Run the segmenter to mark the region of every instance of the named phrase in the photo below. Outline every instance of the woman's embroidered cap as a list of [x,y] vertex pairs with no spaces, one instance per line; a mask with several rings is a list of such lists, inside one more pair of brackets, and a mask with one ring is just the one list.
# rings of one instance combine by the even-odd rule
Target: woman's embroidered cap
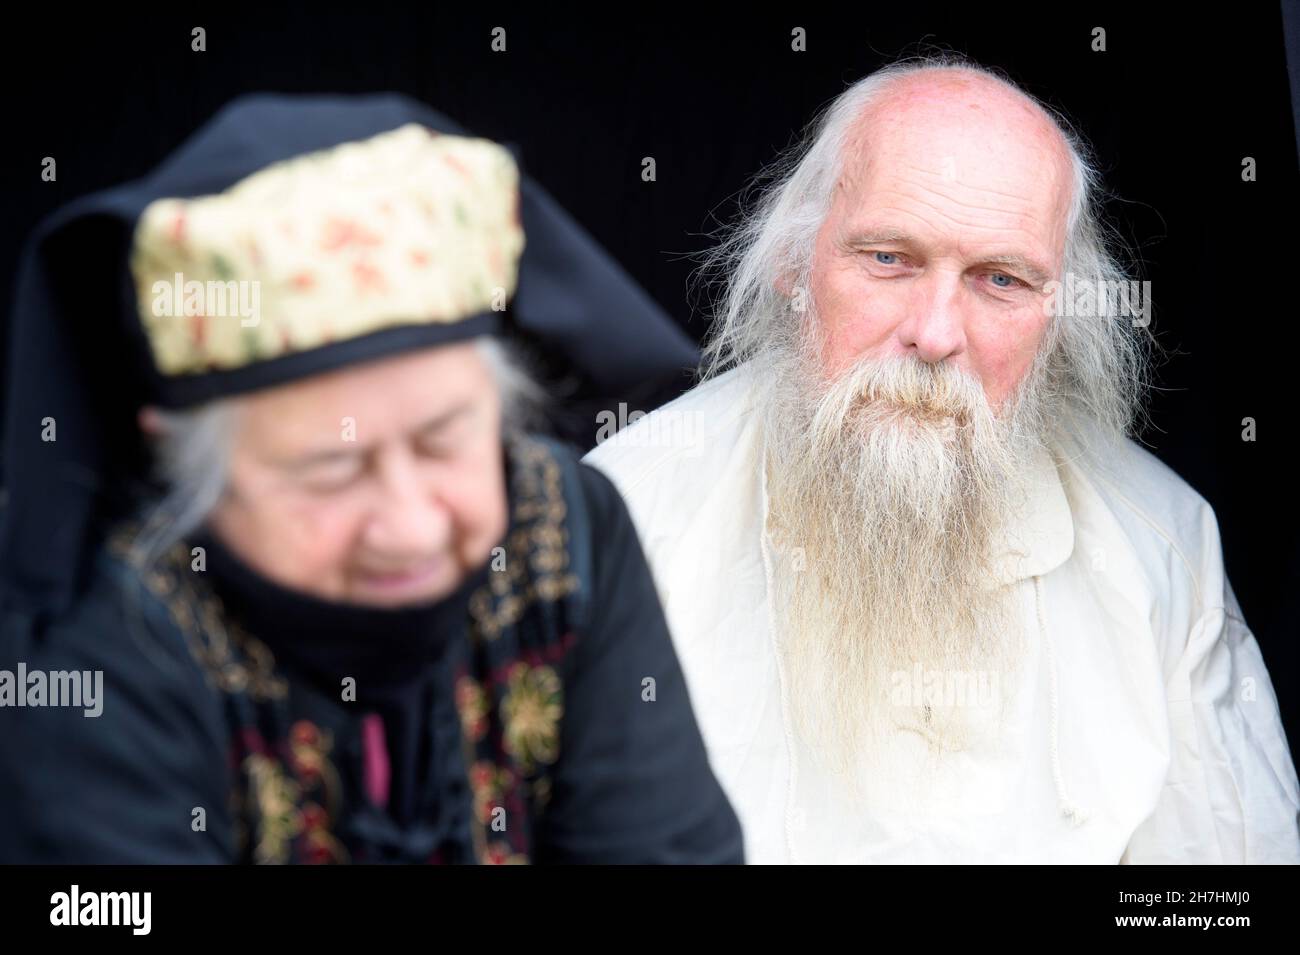
[[415,122],[359,142],[349,142],[272,164],[213,196],[156,199],[144,211],[135,230],[130,260],[140,317],[157,370],[168,377],[238,368],[405,325],[450,325],[504,308],[515,291],[524,238],[519,216],[519,173],[509,150],[488,140],[436,133]]

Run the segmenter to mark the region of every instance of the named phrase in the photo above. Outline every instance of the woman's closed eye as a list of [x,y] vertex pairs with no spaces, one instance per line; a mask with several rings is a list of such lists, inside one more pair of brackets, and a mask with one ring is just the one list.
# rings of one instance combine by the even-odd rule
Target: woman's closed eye
[[359,454],[341,454],[312,462],[298,471],[297,478],[302,487],[314,493],[326,493],[344,489],[360,477],[365,468],[365,462]]
[[446,458],[454,455],[474,434],[477,416],[472,409],[466,408],[458,411],[453,415],[418,433],[414,442],[418,453],[431,458]]

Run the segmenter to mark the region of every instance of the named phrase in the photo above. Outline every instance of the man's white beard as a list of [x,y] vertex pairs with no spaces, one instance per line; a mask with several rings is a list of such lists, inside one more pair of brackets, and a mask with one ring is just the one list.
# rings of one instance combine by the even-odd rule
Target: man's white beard
[[953,366],[900,359],[860,362],[829,383],[818,369],[812,344],[773,348],[758,362],[767,388],[762,404],[776,591],[773,595],[780,645],[798,730],[819,760],[836,775],[873,761],[861,757],[901,731],[915,731],[929,742],[932,756],[969,747],[987,738],[1003,717],[1024,639],[1010,589],[994,582],[999,535],[1022,501],[1030,454],[1046,441],[1046,375],[1037,361],[1002,415],[994,416],[976,379]]

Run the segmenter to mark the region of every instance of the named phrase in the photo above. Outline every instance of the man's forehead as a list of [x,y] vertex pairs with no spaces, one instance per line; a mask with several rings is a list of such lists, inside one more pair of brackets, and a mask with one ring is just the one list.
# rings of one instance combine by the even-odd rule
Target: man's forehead
[[896,229],[928,243],[954,241],[962,248],[1006,250],[1032,259],[1049,270],[1060,252],[1072,186],[1067,148],[1054,123],[1029,101],[1020,102],[1003,91],[965,88],[929,90],[923,95],[891,94],[862,116],[847,143],[833,220],[844,239],[864,230]]
[[1009,203],[1029,203],[1046,213],[1069,200],[1070,170],[1067,145],[1053,121],[1025,96],[981,78],[977,81],[945,81],[902,83],[866,110],[855,125],[845,146],[843,186],[851,191],[875,183],[885,184],[907,178],[958,194],[965,190],[1001,195]]

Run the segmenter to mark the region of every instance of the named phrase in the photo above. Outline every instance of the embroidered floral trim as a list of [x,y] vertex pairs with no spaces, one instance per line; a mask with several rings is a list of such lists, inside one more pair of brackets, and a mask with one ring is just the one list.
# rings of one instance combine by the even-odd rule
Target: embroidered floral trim
[[251,860],[257,864],[319,863],[343,863],[349,861],[349,852],[330,832],[337,815],[339,799],[338,778],[327,756],[333,748],[332,736],[305,720],[299,720],[290,729],[288,758],[279,759],[257,731],[249,727],[237,734],[234,745],[244,795],[234,801],[235,817],[240,820],[241,844],[252,834]]
[[297,807],[300,797],[300,786],[286,775],[281,762],[261,753],[251,753],[244,759],[241,767],[246,777],[251,798],[257,809],[254,835],[253,861],[259,864],[282,864],[289,860],[292,841],[302,832],[302,817]]
[[[570,570],[569,537],[560,463],[545,444],[527,438],[513,441],[508,450],[511,459],[512,529],[506,543],[506,568],[492,573],[487,583],[470,598],[472,633],[469,664],[457,677],[455,698],[461,721],[464,757],[474,804],[472,835],[476,857],[484,864],[528,863],[531,829],[537,810],[550,798],[552,787],[546,771],[559,759],[564,685],[557,666],[574,644],[571,632],[533,645],[523,633],[518,640],[501,640],[502,635],[519,625],[530,605],[557,602],[578,588],[578,579]],[[497,807],[505,809],[506,831],[492,828]]]
[[297,720],[289,731],[290,764],[300,782],[302,799],[299,813],[302,836],[301,861],[311,864],[342,863],[349,860],[349,853],[332,834],[333,823],[337,819],[341,802],[341,786],[337,772],[328,757],[334,747],[332,735],[306,720]]
[[[349,852],[330,831],[341,807],[341,782],[329,755],[333,748],[333,737],[308,720],[298,720],[288,730],[287,751],[278,756],[253,726],[241,726],[232,742],[235,768],[242,778],[243,796],[237,790],[232,799],[240,844],[252,840],[251,858],[261,864],[347,862]],[[191,652],[215,687],[229,698],[284,705],[289,692],[286,680],[277,674],[273,655],[267,646],[227,618],[220,599],[190,568],[191,555],[186,542],[177,543],[153,567],[146,567],[131,544],[138,528],[126,524],[109,538],[109,548],[137,571],[146,588],[164,604],[172,621],[181,629]]]
[[563,712],[561,680],[552,667],[544,665],[532,667],[521,661],[510,667],[507,691],[502,703],[504,722],[503,744],[506,752],[518,759],[525,773],[530,773],[540,765],[554,763],[559,753],[560,720]]
[[327,817],[334,818],[338,813],[341,800],[341,784],[336,770],[327,755],[333,750],[333,736],[306,720],[299,720],[291,727],[289,740],[291,764],[296,775],[313,795],[319,794],[326,800]]
[[467,675],[462,675],[456,682],[455,694],[456,704],[461,720],[464,736],[475,744],[483,739],[488,729],[490,710],[490,700],[480,684]]
[[578,580],[569,570],[568,533],[565,523],[567,508],[563,495],[559,463],[543,444],[526,438],[515,440],[509,449],[515,469],[512,482],[514,528],[505,544],[506,558],[504,570],[492,572],[487,583],[471,597],[470,610],[479,636],[494,641],[505,629],[519,621],[528,607],[536,601],[556,601],[578,589]]
[[495,810],[503,807],[505,793],[513,784],[513,773],[489,760],[479,760],[469,770],[469,779],[473,800],[473,808],[474,818],[481,824],[490,826]]
[[287,696],[287,683],[275,670],[274,658],[267,646],[235,624],[228,623],[221,600],[203,583],[199,582],[190,567],[191,555],[186,542],[178,542],[152,566],[147,566],[133,545],[137,525],[123,525],[108,540],[110,550],[136,570],[147,589],[165,605],[171,619],[183,633],[192,654],[216,687],[226,693],[244,693],[256,702],[283,699]]

